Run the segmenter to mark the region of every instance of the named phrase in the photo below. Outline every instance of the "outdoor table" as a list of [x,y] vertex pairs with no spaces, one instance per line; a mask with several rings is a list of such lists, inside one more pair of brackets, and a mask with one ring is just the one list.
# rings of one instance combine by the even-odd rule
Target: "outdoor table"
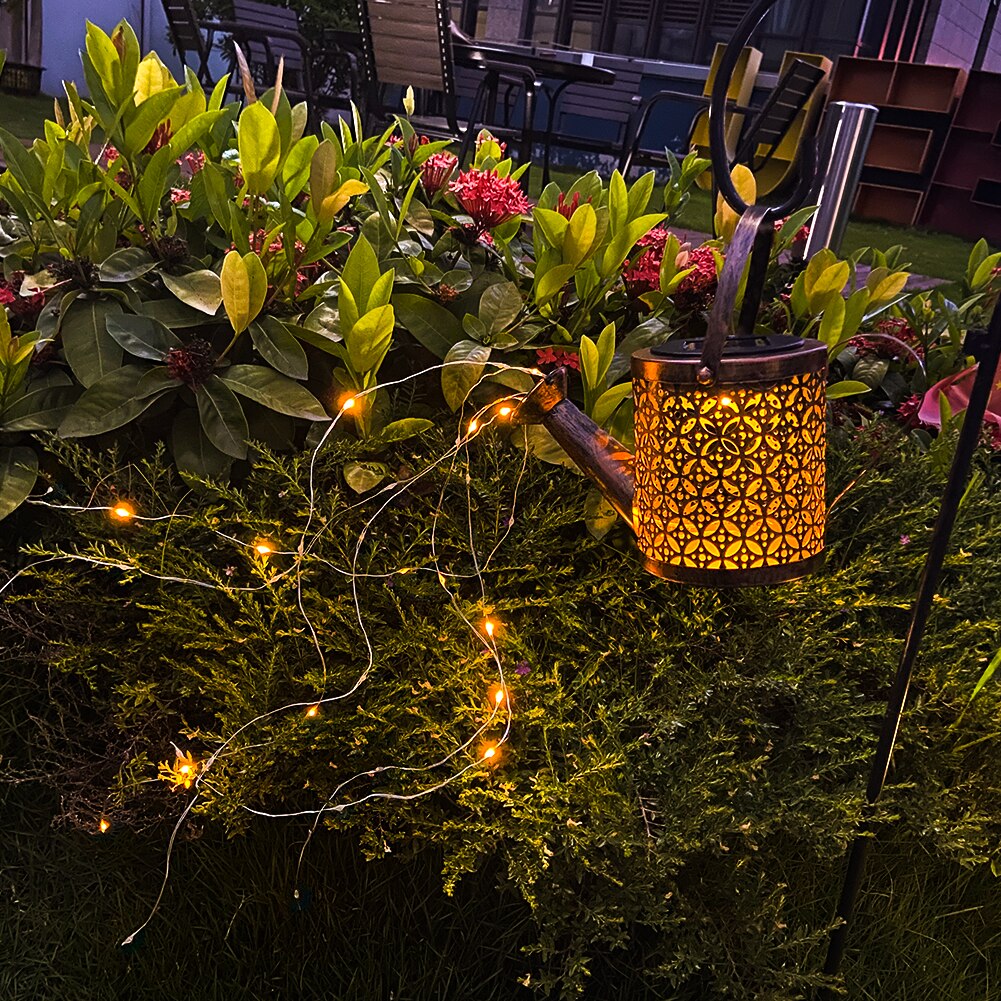
[[[539,76],[559,83],[551,88],[545,82],[541,84],[547,95],[549,102],[544,142],[543,185],[549,183],[550,149],[556,110],[560,96],[567,87],[575,83],[611,86],[615,81],[615,72],[583,63],[580,53],[539,49],[495,42],[485,43],[478,40],[465,41],[453,36],[453,58],[456,65],[476,69],[488,62],[501,62],[525,67]],[[528,122],[525,126],[532,132],[534,123]]]

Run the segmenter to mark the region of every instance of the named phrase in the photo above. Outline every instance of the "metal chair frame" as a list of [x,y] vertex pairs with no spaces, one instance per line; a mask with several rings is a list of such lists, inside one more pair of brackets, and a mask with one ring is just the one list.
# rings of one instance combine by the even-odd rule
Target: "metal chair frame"
[[[435,44],[435,53],[420,52],[435,67],[431,73],[414,68],[415,89],[422,91],[422,113],[412,118],[414,125],[424,132],[461,141],[460,162],[465,161],[480,125],[489,125],[487,112],[490,107],[496,108],[501,86],[506,86],[504,128],[509,129],[511,94],[515,88],[521,88],[525,128],[511,133],[519,137],[519,157],[523,163],[530,159],[532,150],[535,97],[539,84],[533,71],[526,67],[490,60],[480,63],[484,75],[475,92],[465,128],[460,125],[454,64],[451,49],[453,31],[448,0],[430,0],[429,4],[395,3],[390,0],[358,0],[364,73],[368,87],[368,112],[384,120],[393,116],[385,105],[382,94],[386,86],[406,86],[406,71],[400,65],[384,66],[380,74],[380,61],[389,62],[385,50],[381,61],[378,49],[400,44],[407,25],[403,15],[400,20],[401,38],[378,38],[373,29],[372,9],[388,11],[395,6],[412,18],[419,16],[419,12],[433,6],[435,31],[433,39],[411,37],[405,41],[412,51],[415,46]],[[435,98],[440,109],[439,122],[428,115]],[[386,22],[379,18],[380,29]]]

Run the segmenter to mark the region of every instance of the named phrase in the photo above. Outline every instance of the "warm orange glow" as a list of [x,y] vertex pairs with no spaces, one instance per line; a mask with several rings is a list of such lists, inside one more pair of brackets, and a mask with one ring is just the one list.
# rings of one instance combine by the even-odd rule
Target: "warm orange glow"
[[471,435],[475,433],[478,429],[479,425],[475,418],[470,421],[468,428],[468,433]]
[[492,705],[499,707],[508,700],[508,693],[506,687],[498,682],[491,686],[488,692],[488,700]]
[[482,759],[496,764],[497,759],[499,758],[500,750],[499,746],[495,744],[489,744],[482,750]]
[[264,559],[273,554],[275,551],[273,544],[267,540],[258,540],[253,545],[253,549],[257,555]]
[[797,576],[790,568],[818,556],[824,548],[825,502],[825,378],[820,371],[794,374],[776,383],[726,387],[726,391],[672,385],[636,380],[636,482],[637,542],[650,570],[668,579],[707,582],[702,575],[719,572],[724,579],[748,583],[769,583]]
[[484,621],[484,628],[489,638],[493,638],[495,630],[495,623],[489,618]]
[[177,750],[175,760],[171,762],[161,762],[159,777],[170,784],[176,789],[190,789],[199,770],[199,763],[190,752],[183,752]]
[[498,413],[500,417],[505,418],[509,416],[512,412],[512,407],[505,405],[498,408]]
[[318,716],[319,710],[319,705],[312,705],[307,708],[305,715],[310,718],[314,718]]
[[341,409],[344,411],[348,411],[355,407],[357,401],[354,396],[348,396],[342,403]]
[[114,518],[121,521],[130,521],[135,515],[135,508],[128,502],[122,501],[110,509],[109,514]]
[[111,826],[109,821],[105,818],[101,818],[99,824],[99,830],[102,834],[107,832]]

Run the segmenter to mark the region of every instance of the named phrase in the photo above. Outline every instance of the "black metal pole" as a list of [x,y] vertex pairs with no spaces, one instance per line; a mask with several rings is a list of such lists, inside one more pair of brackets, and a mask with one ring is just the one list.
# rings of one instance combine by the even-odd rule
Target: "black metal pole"
[[[1001,356],[1001,304],[997,304],[988,331],[969,331],[966,340],[966,349],[979,363],[932,537],[912,612],[911,621],[896,674],[892,684],[877,746],[871,765],[866,792],[866,801],[858,833],[848,853],[843,887],[836,914],[841,923],[832,931],[823,973],[833,976],[839,973],[873,835],[872,809],[879,799],[885,784],[921,641],[925,631],[953,528],[965,487]],[[828,988],[821,992],[821,999],[834,997]]]

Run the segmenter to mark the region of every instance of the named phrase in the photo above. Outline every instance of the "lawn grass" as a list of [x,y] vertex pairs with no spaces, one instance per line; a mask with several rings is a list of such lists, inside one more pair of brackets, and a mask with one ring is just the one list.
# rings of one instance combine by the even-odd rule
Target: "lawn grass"
[[44,135],[44,121],[53,117],[53,98],[46,95],[30,97],[19,95],[1,94],[0,102],[0,125],[22,140],[30,141],[37,137]]

